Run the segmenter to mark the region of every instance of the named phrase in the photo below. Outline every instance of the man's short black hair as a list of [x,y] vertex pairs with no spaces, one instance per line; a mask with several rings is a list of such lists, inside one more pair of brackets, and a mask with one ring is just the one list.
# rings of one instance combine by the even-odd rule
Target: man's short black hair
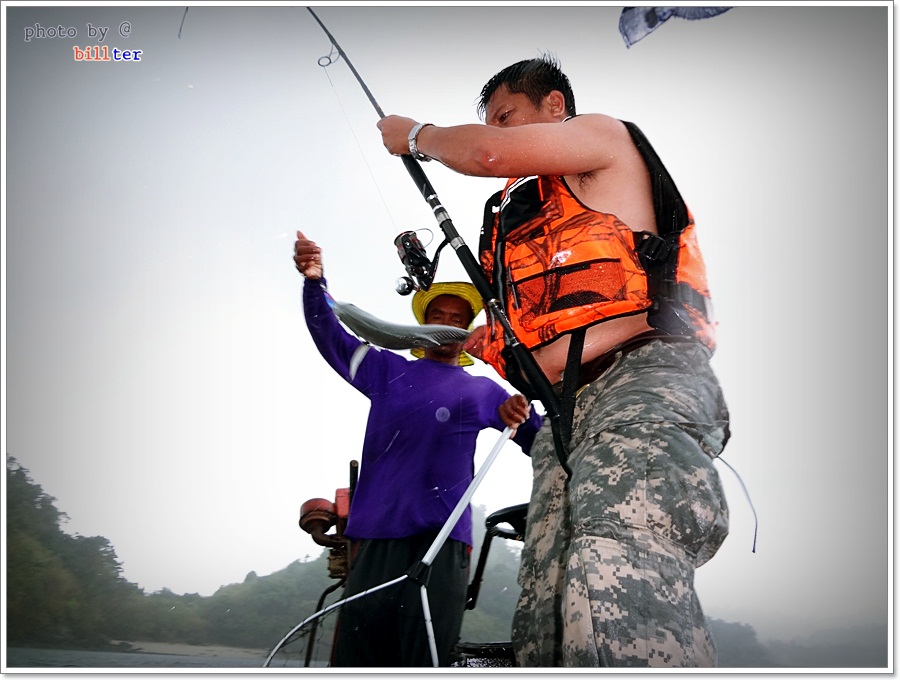
[[492,77],[482,89],[477,105],[479,116],[484,120],[487,108],[493,95],[504,84],[512,94],[524,93],[536,108],[544,98],[553,90],[558,90],[563,94],[566,111],[569,116],[576,115],[574,96],[568,77],[561,71],[557,60],[553,55],[545,54],[538,58],[520,61],[504,69]]

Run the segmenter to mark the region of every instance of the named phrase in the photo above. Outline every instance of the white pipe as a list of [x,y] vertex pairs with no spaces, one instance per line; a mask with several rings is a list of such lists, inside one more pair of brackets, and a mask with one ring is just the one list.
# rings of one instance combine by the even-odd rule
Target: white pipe
[[426,630],[433,666],[438,668],[439,664],[439,660],[431,617],[426,585],[422,585],[420,591]]
[[421,562],[427,565],[431,564],[448,536],[467,507],[475,491],[480,484],[505,443],[512,435],[515,429],[507,427],[503,432],[477,474],[445,523]]
[[[507,427],[503,432],[482,466],[448,518],[437,536],[421,561],[425,566],[430,566],[460,517],[468,506],[475,491],[482,481],[504,445],[514,432],[513,428]],[[433,666],[438,668],[439,662],[427,594],[426,585],[421,586],[421,595],[427,635],[431,652]]]

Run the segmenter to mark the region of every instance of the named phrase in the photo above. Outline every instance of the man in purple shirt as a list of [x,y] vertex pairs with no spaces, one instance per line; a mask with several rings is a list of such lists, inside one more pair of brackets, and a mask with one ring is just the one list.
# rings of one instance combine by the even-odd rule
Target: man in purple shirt
[[[527,454],[542,420],[522,395],[512,395],[490,378],[468,374],[460,364],[472,362],[459,343],[417,350],[422,359],[414,360],[370,346],[344,329],[328,304],[320,248],[298,231],[293,254],[296,267],[304,277],[303,304],[308,329],[323,358],[350,384],[370,399],[371,405],[363,444],[359,477],[354,493],[345,534],[352,541],[350,570],[345,597],[394,580],[419,563],[474,477],[475,440],[482,429],[516,427],[515,441]],[[345,604],[340,612],[332,665],[344,667],[432,666],[418,582],[410,579]],[[472,539],[471,509],[467,507],[429,568],[428,597],[440,665],[449,666],[453,647],[458,640],[465,604]],[[413,297],[413,308],[420,323],[469,328],[482,306],[476,290],[470,283],[435,284]]]

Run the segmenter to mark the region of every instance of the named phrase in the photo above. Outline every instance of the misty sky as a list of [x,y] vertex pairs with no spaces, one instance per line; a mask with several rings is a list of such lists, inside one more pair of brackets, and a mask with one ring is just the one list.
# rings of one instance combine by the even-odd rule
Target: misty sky
[[[209,595],[253,570],[263,576],[323,550],[296,526],[301,503],[348,485],[350,460],[358,459],[368,402],[326,366],[306,333],[291,245],[297,228],[322,244],[331,294],[389,321],[414,323],[408,299],[393,292],[403,271],[392,242],[399,232],[416,228],[432,256],[443,235],[402,164],[381,146],[376,113],[344,62],[320,66],[331,44],[303,6],[186,6],[46,7],[4,4],[5,180],[3,215],[4,447],[69,517],[67,532],[110,539],[129,579],[145,589]],[[752,498],[752,509],[733,471],[718,463],[733,516],[731,534],[719,554],[697,573],[698,590],[708,616],[754,624],[761,637],[804,635],[813,629],[887,621],[889,614],[892,489],[890,298],[892,255],[890,86],[892,5],[884,2],[793,6],[741,5],[703,22],[672,19],[629,49],[617,31],[620,7],[602,4],[315,7],[384,110],[440,125],[478,122],[474,104],[482,85],[502,67],[545,51],[555,53],[573,83],[579,113],[601,112],[638,123],[662,157],[696,218],[720,326],[715,366],[731,410],[733,436],[722,458],[739,472]],[[463,177],[434,162],[423,166],[463,238],[475,247],[484,202],[504,181]],[[529,500],[531,465],[515,444],[508,444],[474,497],[489,512]],[[140,61],[75,61],[73,48],[95,45],[140,52]],[[438,280],[467,279],[452,249],[442,251]],[[500,433],[488,430],[479,441],[479,466]]]

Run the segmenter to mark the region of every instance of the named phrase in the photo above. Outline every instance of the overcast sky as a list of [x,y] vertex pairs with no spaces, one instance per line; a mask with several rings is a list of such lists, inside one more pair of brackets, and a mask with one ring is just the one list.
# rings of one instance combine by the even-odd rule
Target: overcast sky
[[[265,6],[178,5],[77,7],[18,6],[5,3],[5,185],[3,209],[4,447],[69,517],[68,532],[110,539],[129,579],[145,589],[208,595],[254,571],[263,576],[323,550],[296,526],[301,503],[348,485],[350,460],[358,459],[368,402],[327,367],[311,343],[301,314],[301,280],[290,257],[297,228],[322,244],[331,294],[388,321],[413,324],[409,299],[393,292],[403,271],[392,241],[399,232],[416,228],[432,256],[443,235],[401,162],[384,152],[376,126],[378,116],[344,62],[320,67],[330,42],[304,6]],[[720,325],[715,365],[731,409],[733,437],[722,457],[739,472],[754,502],[751,508],[733,471],[719,464],[732,514],[731,534],[720,552],[696,577],[709,616],[753,624],[762,638],[888,620],[892,524],[890,296],[892,253],[891,43],[893,16],[891,3],[741,5],[706,21],[672,19],[629,49],[618,32],[619,7],[587,2],[549,5],[319,6],[315,10],[345,51],[384,110],[440,125],[478,122],[474,103],[483,84],[502,67],[551,51],[571,78],[579,112],[601,112],[638,123],[661,155],[696,218]],[[422,165],[462,236],[475,248],[484,201],[503,180],[467,178],[433,163]],[[474,498],[490,512],[529,500],[530,460],[509,443]],[[141,52],[131,61],[76,61],[74,47],[96,46]],[[452,249],[442,251],[438,280],[467,279]],[[479,439],[478,466],[500,434],[490,430]]]

